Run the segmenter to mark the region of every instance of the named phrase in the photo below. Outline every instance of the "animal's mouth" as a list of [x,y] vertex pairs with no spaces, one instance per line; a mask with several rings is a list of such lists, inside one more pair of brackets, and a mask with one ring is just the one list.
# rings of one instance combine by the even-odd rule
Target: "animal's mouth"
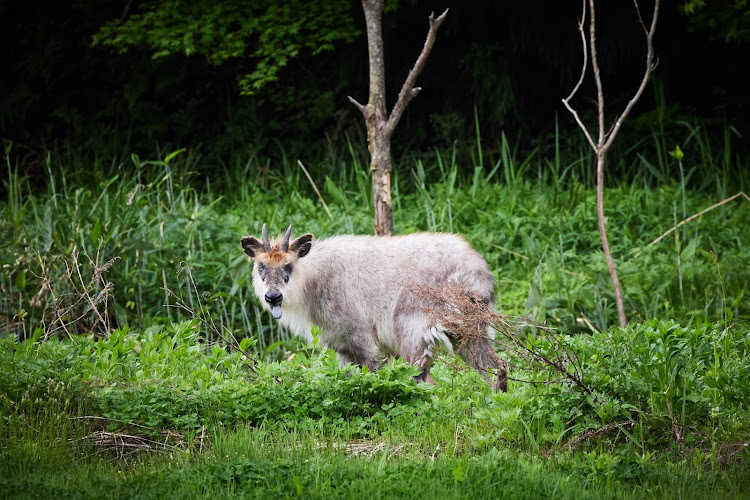
[[276,320],[280,319],[282,315],[281,306],[280,304],[276,304],[271,306],[271,311],[272,315]]
[[283,295],[277,290],[273,291],[273,290],[265,294],[264,298],[270,307],[273,317],[278,320],[282,315],[281,309],[281,305],[283,300]]

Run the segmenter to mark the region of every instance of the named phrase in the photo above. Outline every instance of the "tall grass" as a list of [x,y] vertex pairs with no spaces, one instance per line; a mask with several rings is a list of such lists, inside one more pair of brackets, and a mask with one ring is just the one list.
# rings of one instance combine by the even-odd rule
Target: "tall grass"
[[[54,314],[75,300],[76,292],[65,278],[75,268],[85,277],[96,274],[97,265],[116,259],[105,275],[113,286],[107,312],[113,325],[141,327],[186,318],[175,306],[175,295],[194,308],[201,297],[207,313],[239,337],[254,336],[261,351],[291,341],[253,299],[248,264],[237,243],[242,234],[257,234],[263,222],[279,232],[289,224],[322,238],[337,233],[371,233],[372,195],[364,146],[347,139],[345,146],[321,158],[303,158],[334,217],[328,218],[293,156],[278,143],[278,162],[249,151],[213,165],[192,151],[157,152],[153,160],[133,155],[124,161],[48,153],[44,158],[47,186],[41,191],[18,173],[6,150],[6,200],[2,206],[2,251],[0,274],[2,331],[28,337],[38,325],[70,320]],[[395,232],[444,231],[462,233],[488,261],[497,279],[498,307],[507,313],[531,315],[571,332],[607,328],[614,318],[613,299],[596,231],[590,155],[558,131],[547,146],[524,153],[503,134],[495,142],[482,137],[477,124],[475,147],[468,152],[456,147],[417,156],[405,154],[393,174]],[[670,245],[665,241],[651,247],[647,244],[680,220],[745,187],[749,170],[731,148],[737,132],[728,126],[719,151],[699,125],[678,123],[685,131],[680,160],[667,154],[661,132],[654,132],[654,162],[637,151],[625,151],[619,164],[628,164],[619,184],[608,187],[606,212],[612,232],[613,251],[620,266],[628,312],[631,318],[671,317],[683,321],[750,317],[745,295],[750,267],[747,234],[743,229],[749,208],[743,200],[716,210],[684,226]],[[70,322],[71,333],[91,330],[93,311],[73,309],[70,314],[82,314],[81,321]]]
[[632,472],[640,468],[602,450],[543,462],[501,449],[481,456],[421,458],[399,456],[401,448],[386,446],[371,456],[352,457],[336,450],[317,449],[309,439],[294,437],[282,440],[256,431],[239,431],[225,438],[233,444],[225,455],[212,450],[196,459],[189,456],[160,457],[139,460],[128,466],[113,464],[99,457],[76,461],[77,469],[69,468],[69,457],[49,455],[35,461],[26,452],[3,457],[0,466],[10,472],[3,480],[8,498],[41,498],[78,496],[116,498],[353,498],[422,498],[426,495],[438,498],[484,498],[508,495],[521,499],[550,498],[697,498],[742,498],[748,486],[747,475],[742,472],[679,470],[651,464],[645,465],[639,475]]
[[[412,382],[415,369],[396,359],[377,373],[339,366],[332,353],[301,344],[278,326],[253,297],[249,266],[238,242],[243,234],[258,234],[263,223],[280,232],[290,224],[319,238],[339,233],[372,233],[372,197],[366,148],[352,139],[320,156],[299,156],[304,149],[275,144],[274,160],[250,150],[221,159],[203,158],[194,150],[157,150],[149,157],[47,151],[40,159],[45,182],[31,181],[6,147],[0,219],[0,496],[35,497],[394,497],[488,497],[503,494],[520,498],[741,497],[750,487],[746,464],[750,367],[749,318],[750,248],[746,226],[750,205],[741,198],[709,212],[654,245],[650,243],[685,217],[747,188],[750,168],[734,149],[740,133],[728,125],[720,141],[712,140],[701,125],[663,120],[647,141],[613,153],[614,174],[608,177],[606,212],[632,326],[610,329],[616,318],[611,287],[597,234],[591,158],[579,136],[561,131],[525,151],[514,136],[484,137],[476,124],[476,143],[421,154],[403,153],[392,176],[396,233],[428,230],[461,233],[486,258],[497,280],[496,308],[507,314],[525,315],[555,327],[577,353],[593,395],[549,383],[548,373],[531,373],[532,385],[511,380],[508,394],[492,394],[479,376],[451,357],[440,356],[433,368],[436,387]],[[329,218],[296,161],[305,163],[333,216]],[[260,360],[257,364],[219,339],[218,332],[239,338],[239,348]],[[504,352],[519,378],[523,364]]]

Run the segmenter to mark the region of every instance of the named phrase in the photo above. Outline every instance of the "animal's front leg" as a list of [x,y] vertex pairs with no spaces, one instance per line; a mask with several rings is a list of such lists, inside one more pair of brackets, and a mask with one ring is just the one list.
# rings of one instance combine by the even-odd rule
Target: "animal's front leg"
[[378,359],[379,353],[379,349],[374,340],[374,336],[365,331],[355,331],[349,334],[343,346],[334,347],[342,367],[349,362],[361,366],[366,366],[370,371],[374,371],[378,369],[380,364]]

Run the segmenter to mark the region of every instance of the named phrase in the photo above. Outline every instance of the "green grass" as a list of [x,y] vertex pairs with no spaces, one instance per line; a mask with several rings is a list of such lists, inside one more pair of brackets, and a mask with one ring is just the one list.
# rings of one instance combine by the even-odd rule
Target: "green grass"
[[[82,158],[67,159],[46,155],[47,188],[40,192],[16,174],[8,158],[7,202],[2,205],[0,272],[2,331],[28,337],[42,320],[60,332],[106,330],[76,298],[89,286],[94,296],[111,282],[107,312],[108,326],[147,326],[190,317],[174,306],[177,297],[241,337],[254,336],[262,350],[288,338],[256,304],[249,283],[249,267],[237,241],[244,234],[258,234],[263,223],[280,232],[291,222],[298,231],[313,232],[318,238],[335,234],[372,232],[372,204],[366,156],[352,145],[348,149],[309,167],[333,216],[328,217],[293,157],[274,163],[251,155],[214,168],[210,175],[196,173],[207,168],[200,158],[182,150],[160,156],[161,160],[143,160],[134,155],[123,165],[94,158],[93,175]],[[502,136],[496,152],[479,149],[472,161],[461,157],[455,151],[405,159],[394,174],[394,215],[396,232],[447,231],[463,234],[489,263],[497,279],[498,306],[504,313],[529,315],[570,332],[589,331],[586,321],[600,331],[617,322],[613,295],[598,236],[592,186],[584,182],[588,160],[585,155],[566,162],[573,152],[546,158],[537,152],[521,158]],[[744,298],[750,278],[749,236],[743,229],[750,207],[743,198],[709,212],[653,246],[648,244],[684,217],[708,207],[742,188],[746,179],[740,174],[727,183],[725,162],[732,161],[730,148],[721,161],[701,149],[701,161],[718,162],[700,167],[703,188],[689,189],[696,177],[695,152],[679,162],[694,180],[651,186],[659,178],[644,169],[641,174],[607,189],[606,210],[611,244],[623,286],[626,311],[633,321],[665,316],[682,322],[750,318],[750,307]],[[97,283],[90,281],[95,269],[115,259]],[[53,314],[55,299],[60,307],[74,305],[65,318]],[[690,147],[701,134],[694,130],[685,144]]]
[[[686,329],[667,322],[651,322],[590,337],[579,336],[570,343],[583,363],[587,383],[596,391],[593,396],[562,386],[543,386],[512,382],[508,394],[493,394],[481,378],[447,356],[433,367],[437,386],[413,383],[414,368],[396,360],[374,374],[351,367],[340,369],[333,353],[300,348],[286,361],[248,365],[240,354],[201,341],[194,321],[143,333],[118,329],[106,341],[80,335],[75,341],[2,339],[0,354],[0,445],[0,486],[8,497],[152,498],[221,497],[422,497],[472,498],[503,493],[526,498],[631,498],[645,495],[671,498],[742,497],[750,484],[746,445],[748,441],[747,372],[750,367],[750,330],[709,325]],[[682,438],[676,442],[675,425]]]
[[2,467],[8,474],[3,482],[7,497],[32,498],[274,498],[423,498],[427,495],[439,498],[487,498],[503,495],[524,499],[549,498],[744,498],[750,482],[747,470],[697,471],[660,460],[642,466],[604,451],[562,456],[547,460],[520,455],[506,449],[499,449],[479,455],[457,456],[400,455],[402,449],[388,445],[366,457],[351,457],[328,446],[313,448],[311,439],[272,439],[266,432],[242,429],[217,436],[215,447],[194,457],[186,453],[169,458],[163,456],[140,458],[130,465],[117,464],[98,456],[70,461],[70,457],[49,452],[40,457],[27,450],[0,458]]
[[[660,134],[653,135],[658,155],[651,160],[632,152],[613,164],[621,181],[606,190],[609,236],[623,286],[630,327],[617,329],[613,296],[597,233],[590,158],[559,136],[525,156],[503,135],[495,145],[479,137],[471,152],[456,149],[400,158],[393,180],[395,228],[398,234],[424,230],[459,232],[485,257],[497,278],[497,308],[507,314],[528,316],[555,327],[577,360],[592,394],[565,385],[540,383],[555,377],[509,352],[500,353],[514,364],[513,377],[537,383],[510,382],[508,394],[493,394],[481,378],[451,356],[441,356],[432,370],[437,386],[413,383],[414,368],[395,360],[376,373],[339,367],[333,353],[300,344],[260,309],[252,293],[249,264],[238,243],[243,234],[258,234],[263,223],[280,232],[289,224],[318,236],[372,232],[372,197],[365,150],[353,144],[320,160],[303,158],[333,215],[329,218],[292,155],[280,148],[279,162],[249,154],[213,164],[190,151],[157,152],[154,159],[45,155],[46,187],[39,189],[18,173],[7,152],[0,219],[0,496],[35,498],[232,497],[457,497],[668,498],[744,497],[750,490],[748,460],[750,371],[749,234],[745,231],[750,205],[741,198],[705,214],[653,246],[649,243],[683,219],[747,187],[742,160],[732,153],[732,129],[728,127],[723,149],[716,150],[699,127],[685,124],[684,157],[670,156]],[[527,341],[548,354],[556,348],[544,336],[530,336]]]

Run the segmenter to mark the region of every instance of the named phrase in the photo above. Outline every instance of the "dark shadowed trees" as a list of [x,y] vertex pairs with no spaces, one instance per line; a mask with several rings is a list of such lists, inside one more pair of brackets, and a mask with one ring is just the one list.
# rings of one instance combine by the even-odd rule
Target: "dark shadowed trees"
[[156,59],[175,54],[204,56],[212,65],[220,65],[231,59],[243,59],[251,64],[249,70],[237,75],[241,92],[250,95],[278,80],[280,71],[293,59],[309,55],[316,55],[333,50],[337,42],[350,42],[360,31],[355,28],[350,11],[350,2],[343,0],[333,0],[322,2],[305,2],[301,0],[286,0],[282,2],[271,0],[238,0],[223,2],[203,1],[181,2],[157,0],[143,3],[131,13],[129,1],[120,19],[113,19],[104,24],[93,37],[93,43],[110,47],[121,53],[136,48],[148,48]]

